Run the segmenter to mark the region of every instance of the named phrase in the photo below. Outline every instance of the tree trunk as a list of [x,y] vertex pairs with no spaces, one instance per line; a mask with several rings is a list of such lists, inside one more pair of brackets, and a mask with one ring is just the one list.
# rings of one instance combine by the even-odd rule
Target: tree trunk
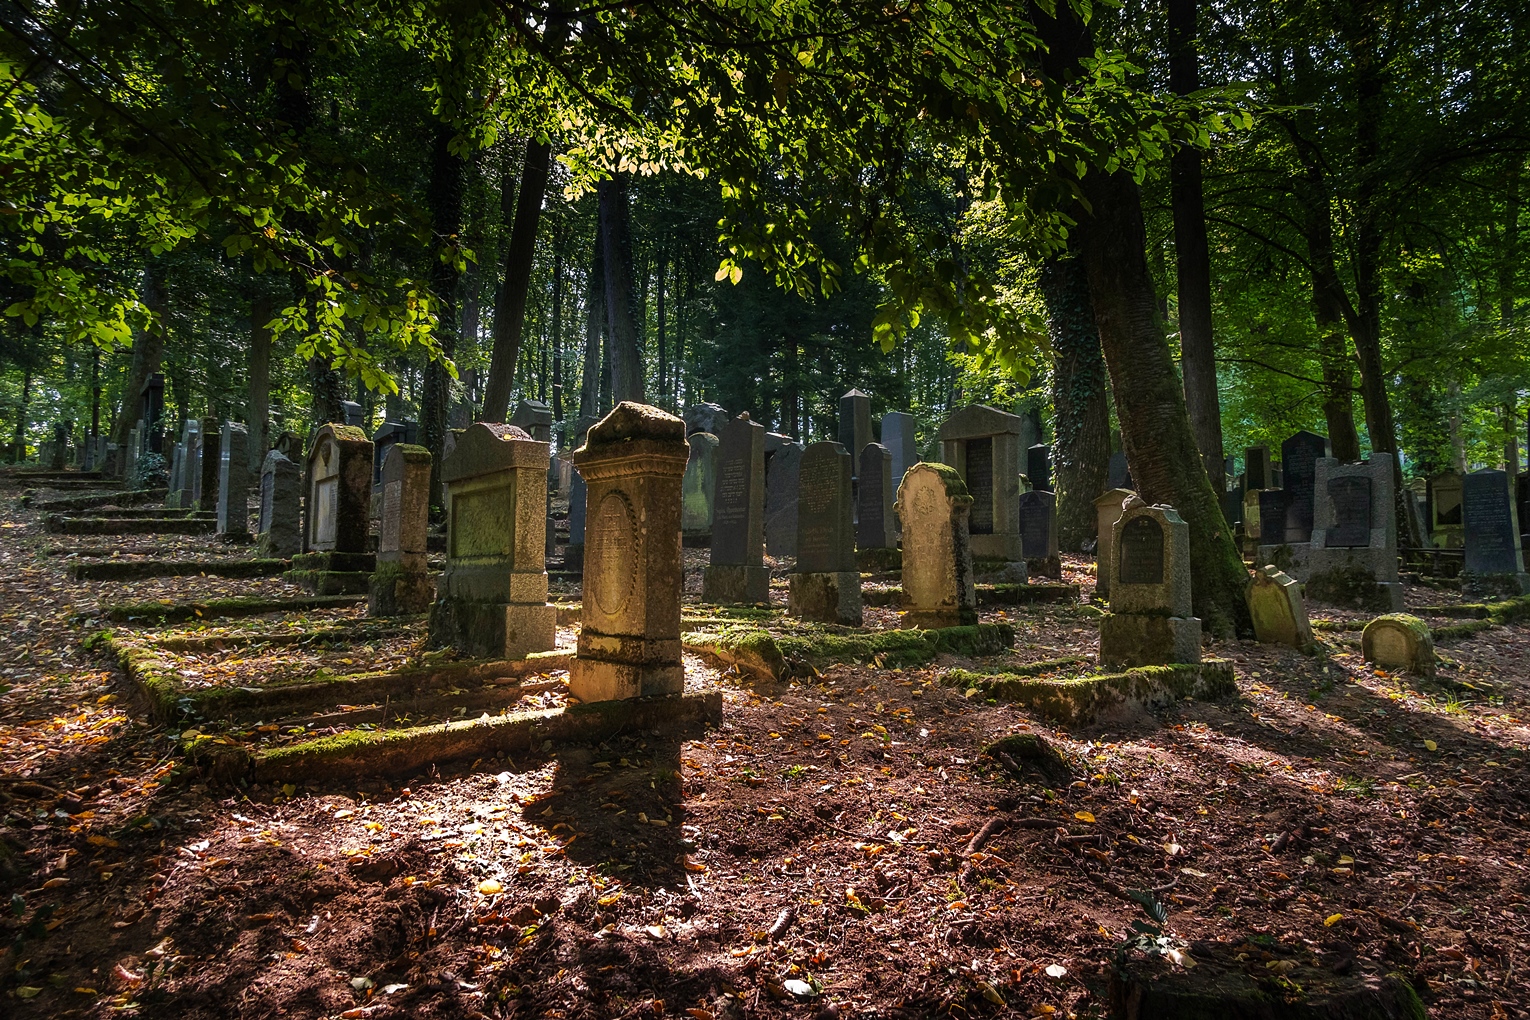
[[668,267],[667,249],[659,255],[656,271],[656,324],[658,355],[658,390],[660,402],[664,402],[667,396],[670,368],[669,364],[666,334],[665,277]]
[[554,421],[561,423],[564,419],[564,410],[562,326],[563,286],[562,270],[563,266],[563,239],[561,233],[556,240],[554,248],[551,339],[552,347],[552,405]]
[[33,375],[30,366],[23,368],[23,380],[12,442],[12,463],[19,463],[25,460],[25,439]]
[[603,236],[597,225],[592,248],[592,254],[587,279],[586,308],[586,327],[580,405],[580,417],[595,418],[602,407],[602,384],[605,377],[602,363],[603,337],[606,329]]
[[135,335],[131,362],[124,385],[122,405],[112,433],[112,440],[120,447],[125,448],[141,414],[141,391],[150,376],[161,371],[164,352],[164,320],[165,300],[163,280],[157,277],[161,268],[151,263],[145,268],[141,290],[143,302],[152,314],[150,324]]
[[[448,125],[435,125],[429,190],[433,236],[436,245],[454,244],[460,230],[463,190],[463,160],[450,151],[449,145],[454,133]],[[451,376],[444,363],[432,359],[425,367],[421,406],[420,439],[433,455],[430,484],[430,506],[442,506],[440,472],[446,434],[451,390]],[[430,286],[437,304],[436,331],[442,358],[449,359],[455,352],[458,272],[452,260],[442,258],[433,245],[431,252]]]
[[599,207],[599,228],[604,237],[605,286],[613,404],[625,401],[645,402],[645,386],[642,353],[636,318],[633,263],[627,178],[626,174],[619,174],[613,179],[602,181],[598,184]]
[[92,346],[91,357],[91,391],[92,395],[90,439],[95,440],[99,433],[102,389],[100,382],[100,349]]
[[1361,458],[1360,440],[1354,421],[1353,394],[1353,362],[1349,354],[1341,300],[1333,289],[1337,284],[1336,274],[1332,274],[1331,248],[1328,254],[1328,267],[1332,279],[1326,282],[1317,273],[1313,274],[1313,316],[1318,335],[1318,355],[1323,375],[1323,408],[1332,455],[1341,462],[1358,462]]
[[1073,251],[1047,259],[1041,269],[1040,284],[1047,310],[1053,355],[1052,393],[1055,412],[1054,473],[1059,546],[1069,552],[1078,552],[1086,541],[1097,534],[1097,515],[1093,500],[1106,490],[1110,453],[1109,412],[1106,391],[1106,371],[1090,298],[1088,268]]
[[505,421],[521,351],[526,306],[535,254],[536,239],[549,171],[550,145],[533,140],[527,144],[518,190],[512,192],[512,178],[508,172],[503,176],[501,191],[502,210],[506,219],[511,219],[511,198],[515,195],[512,229],[505,250],[503,280],[495,310],[494,342],[482,414],[482,420],[499,423]]
[[263,463],[264,456],[269,447],[269,413],[271,333],[268,327],[273,315],[272,302],[267,295],[259,295],[252,301],[250,348],[248,366],[248,436],[247,449],[250,468],[258,473]]
[[[1171,164],[1171,191],[1178,284],[1179,315],[1184,389],[1193,432],[1214,491],[1225,490],[1223,447],[1213,334],[1210,259],[1205,219],[1201,151],[1187,145],[1174,153]],[[1168,16],[1171,90],[1185,96],[1199,89],[1196,20],[1198,0],[1168,0]]]
[[1086,176],[1082,186],[1093,215],[1082,223],[1091,297],[1101,344],[1112,383],[1128,463],[1137,489],[1148,502],[1173,505],[1189,526],[1193,605],[1205,628],[1217,635],[1250,634],[1252,626],[1245,598],[1249,577],[1204,467],[1190,424],[1183,392],[1157,312],[1156,295],[1146,261],[1145,235],[1139,190],[1127,172],[1106,173],[1095,171]]

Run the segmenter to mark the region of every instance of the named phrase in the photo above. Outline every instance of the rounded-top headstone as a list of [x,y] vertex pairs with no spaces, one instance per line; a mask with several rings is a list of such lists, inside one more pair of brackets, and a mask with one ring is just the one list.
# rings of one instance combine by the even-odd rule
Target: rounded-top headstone
[[1362,633],[1362,652],[1365,660],[1384,668],[1401,669],[1417,673],[1432,673],[1435,663],[1435,654],[1432,634],[1427,623],[1415,616],[1400,613],[1379,616],[1369,622]]

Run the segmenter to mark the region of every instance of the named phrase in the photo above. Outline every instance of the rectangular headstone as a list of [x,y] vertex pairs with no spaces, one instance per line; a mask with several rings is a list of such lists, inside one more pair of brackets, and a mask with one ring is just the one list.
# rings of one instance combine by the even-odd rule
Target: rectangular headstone
[[1245,453],[1245,481],[1247,490],[1256,490],[1274,488],[1272,468],[1269,448],[1263,444],[1246,448]]
[[764,497],[765,491],[764,427],[741,416],[725,425],[717,446],[712,539],[710,545],[710,561],[711,565],[762,566],[764,550]]
[[799,474],[803,449],[802,444],[791,442],[769,454],[766,465],[766,547],[769,555],[779,558],[796,557],[798,495]]
[[[1307,431],[1300,431],[1282,443],[1281,452],[1284,490],[1292,495],[1284,519],[1284,543],[1300,543],[1310,541],[1314,514],[1316,460],[1329,456],[1329,444],[1326,437]],[[1276,538],[1272,533],[1264,537],[1265,544],[1273,544]],[[1261,512],[1261,518],[1266,521],[1271,520]]]
[[1024,553],[1027,560],[1052,559],[1059,556],[1055,516],[1056,496],[1051,492],[1034,490],[1019,495],[1020,528]]
[[966,484],[974,502],[969,523],[970,533],[976,535],[994,534],[994,501],[993,440],[991,436],[966,441]]
[[1372,495],[1371,479],[1356,475],[1341,475],[1328,480],[1328,493],[1334,513],[1335,523],[1327,530],[1326,543],[1328,547],[1368,547],[1371,539]]
[[892,478],[892,454],[883,444],[869,442],[861,449],[857,488],[857,503],[856,544],[859,549],[877,549],[896,548],[897,542],[893,511],[895,483]]
[[881,423],[881,443],[892,453],[891,480],[895,491],[910,468],[920,460],[917,449],[916,436],[916,422],[911,414],[893,411],[882,416]]
[[811,445],[804,452],[798,478],[798,536],[795,571],[801,573],[856,571],[855,545],[851,517],[851,480],[849,455],[839,443],[819,442]]
[[302,545],[301,472],[297,465],[279,451],[273,450],[268,453],[263,463],[260,487],[260,508],[257,552],[260,557],[287,559],[299,553]]
[[852,459],[852,468],[857,467],[860,450],[868,443],[872,441],[870,397],[857,389],[853,389],[841,397],[839,402],[838,439]]
[[1523,567],[1516,507],[1512,500],[1506,471],[1488,469],[1469,473],[1463,477],[1462,501],[1465,547],[1465,569],[1468,573],[1504,575],[1523,573]]
[[1124,451],[1117,451],[1110,456],[1107,474],[1107,483],[1110,488],[1115,488],[1131,490],[1133,486],[1126,455]]
[[247,430],[242,423],[225,422],[221,430],[219,449],[219,481],[218,485],[216,531],[218,535],[241,536],[248,535],[248,502],[249,476],[246,444],[248,439]]
[[1049,492],[1053,490],[1050,461],[1050,449],[1047,445],[1038,443],[1027,449],[1027,475],[1032,489]]
[[[1258,518],[1261,526],[1261,542],[1265,545],[1281,545],[1285,540],[1286,531],[1284,526],[1291,508],[1294,494],[1287,490],[1277,489],[1255,490],[1259,508]],[[1310,539],[1310,526],[1307,532]]]

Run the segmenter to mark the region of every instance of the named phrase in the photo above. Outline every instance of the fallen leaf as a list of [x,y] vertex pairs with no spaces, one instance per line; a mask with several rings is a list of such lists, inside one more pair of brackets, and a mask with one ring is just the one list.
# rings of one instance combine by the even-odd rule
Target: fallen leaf
[[1093,823],[1096,821],[1095,817],[1091,812],[1085,811],[1079,811],[1074,813],[1074,817],[1078,820],[1087,823]]
[[1438,747],[1437,742],[1433,740],[1427,739],[1424,742],[1425,749],[1431,752],[1437,751]]
[[1068,973],[1067,968],[1058,964],[1050,964],[1045,969],[1045,973],[1052,978],[1062,978]]
[[1334,913],[1325,918],[1324,923],[1325,927],[1331,927],[1345,916],[1341,913]]
[[487,879],[478,884],[478,893],[485,895],[495,895],[503,892],[503,886],[499,881],[492,879]]

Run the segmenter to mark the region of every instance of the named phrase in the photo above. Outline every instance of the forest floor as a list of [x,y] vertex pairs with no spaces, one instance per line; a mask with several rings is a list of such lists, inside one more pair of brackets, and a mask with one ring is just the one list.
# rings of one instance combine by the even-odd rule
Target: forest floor
[[[1229,640],[1206,649],[1236,663],[1238,697],[1221,703],[1188,702],[1061,733],[1017,706],[990,703],[939,682],[955,658],[908,670],[834,665],[806,682],[764,683],[687,660],[691,680],[723,691],[724,724],[690,742],[635,735],[388,783],[239,788],[209,783],[176,754],[178,731],[153,722],[144,700],[111,660],[85,647],[106,602],[300,592],[277,579],[70,582],[59,547],[217,556],[251,555],[202,538],[67,539],[43,533],[40,512],[18,508],[19,484],[0,474],[0,886],[7,901],[0,989],[9,1017],[739,1017],[1100,1016],[1110,961],[1145,913],[1124,893],[1152,889],[1192,956],[1209,941],[1234,946],[1276,980],[1295,963],[1353,975],[1402,972],[1437,1017],[1530,1016],[1529,794],[1530,628],[1500,626],[1445,644],[1437,679],[1392,675],[1362,663],[1356,631],[1323,631],[1323,655]],[[1098,611],[1076,603],[983,611],[1017,627],[1016,662],[1095,653]],[[298,669],[321,669],[336,656],[389,666],[418,655],[418,624],[379,634],[357,633],[352,651],[293,652]],[[1060,753],[1066,771],[1016,777],[981,752],[993,739],[1016,733],[1040,734]],[[211,651],[190,681],[244,675],[262,664]],[[1092,592],[1089,560],[1065,557],[1065,578]],[[360,610],[334,610],[325,624],[362,628]],[[1315,619],[1362,620],[1366,614],[1311,605]],[[1460,597],[1412,588],[1410,606]],[[875,610],[868,626],[895,626],[896,611]]]

